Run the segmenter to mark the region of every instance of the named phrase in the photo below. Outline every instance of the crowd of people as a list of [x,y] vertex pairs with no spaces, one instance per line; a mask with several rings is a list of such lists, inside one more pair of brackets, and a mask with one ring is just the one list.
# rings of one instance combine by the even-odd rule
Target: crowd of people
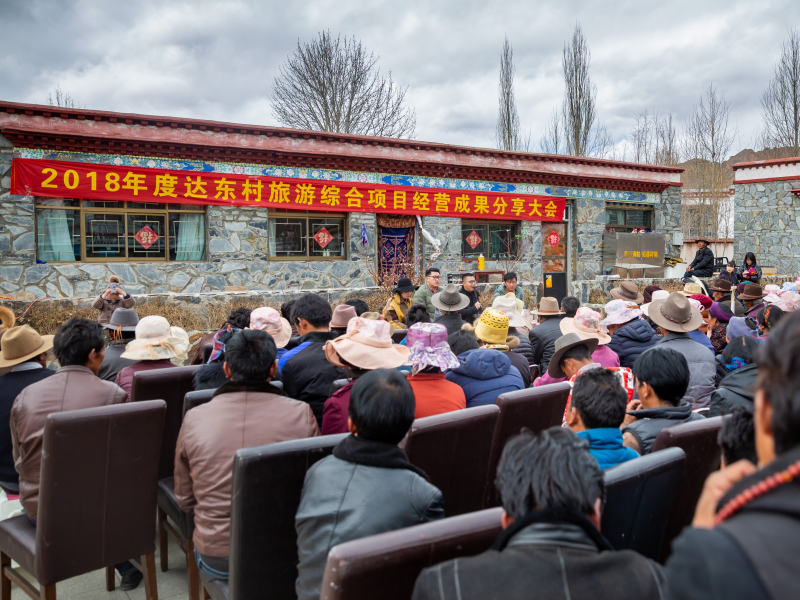
[[[177,443],[174,474],[176,499],[181,509],[194,514],[194,546],[198,567],[213,578],[226,580],[230,571],[230,501],[234,455],[239,449],[320,435],[349,434],[329,456],[308,469],[295,524],[298,537],[297,594],[301,600],[319,599],[328,551],[339,543],[447,517],[443,495],[398,446],[416,419],[495,403],[500,394],[567,381],[570,387],[561,427],[516,436],[504,448],[495,480],[503,508],[503,531],[491,551],[427,568],[417,579],[414,599],[528,597],[532,588],[542,597],[600,598],[627,595],[648,598],[781,598],[800,584],[791,566],[799,526],[800,394],[800,299],[796,284],[760,287],[758,268],[741,284],[722,276],[708,286],[692,278],[679,293],[621,282],[600,313],[572,298],[543,297],[527,316],[515,274],[508,272],[489,306],[481,306],[474,274],[464,274],[460,284],[441,285],[438,269],[428,269],[423,286],[401,278],[381,313],[371,312],[362,298],[335,307],[311,292],[275,308],[235,309],[219,329],[203,337],[191,352],[188,334],[159,316],[137,317],[134,300],[113,280],[94,303],[99,319],[69,318],[54,336],[41,335],[27,325],[16,325],[9,310],[0,309],[0,369],[11,370],[0,377],[0,410],[10,425],[0,436],[0,488],[9,496],[18,496],[29,519],[36,524],[44,420],[50,413],[128,402],[135,373],[190,363],[201,364],[193,379],[195,389],[214,390],[212,400],[186,413]],[[614,551],[599,531],[605,495],[603,471],[652,452],[657,433],[668,426],[728,414],[720,435],[722,469],[709,477],[691,526],[676,540],[666,568],[631,551]],[[117,565],[124,589],[135,589],[143,576],[130,562]],[[51,349],[59,369],[47,368]]]

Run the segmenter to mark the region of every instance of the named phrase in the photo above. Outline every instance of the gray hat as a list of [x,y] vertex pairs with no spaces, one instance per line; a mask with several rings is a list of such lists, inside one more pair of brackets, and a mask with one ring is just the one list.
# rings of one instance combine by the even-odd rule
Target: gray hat
[[548,368],[548,374],[552,377],[558,379],[567,377],[561,368],[559,364],[564,353],[576,346],[580,345],[584,345],[588,348],[590,353],[594,352],[599,344],[599,340],[595,338],[587,339],[583,339],[575,333],[568,333],[559,338],[555,342],[555,351],[550,361]]
[[470,302],[468,297],[459,293],[456,284],[451,284],[446,285],[443,291],[437,293],[432,296],[431,301],[434,307],[438,308],[443,311],[452,312],[460,310],[467,307]]
[[130,308],[117,308],[113,312],[109,323],[103,324],[103,327],[114,330],[130,332],[135,331],[136,326],[139,322],[139,318],[135,310]]

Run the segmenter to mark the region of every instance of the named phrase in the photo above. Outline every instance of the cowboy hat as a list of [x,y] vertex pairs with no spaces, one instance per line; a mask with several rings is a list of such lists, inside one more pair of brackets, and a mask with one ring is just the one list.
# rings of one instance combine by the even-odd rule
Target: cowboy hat
[[578,335],[582,339],[598,339],[598,345],[605,345],[611,341],[611,337],[607,332],[600,328],[600,314],[587,307],[580,307],[577,310],[574,318],[565,318],[561,320],[559,324],[561,333],[565,335],[571,333]]
[[576,346],[583,344],[588,348],[590,353],[594,352],[599,344],[596,338],[583,339],[576,333],[569,333],[559,338],[555,341],[555,351],[550,361],[548,369],[548,374],[552,377],[558,379],[564,379],[566,375],[561,368],[559,364],[564,353]]
[[693,295],[700,294],[704,294],[704,291],[702,287],[699,283],[690,282],[685,284],[684,289],[677,293],[680,293],[688,297]]
[[409,347],[392,344],[390,325],[387,321],[366,319],[362,317],[355,317],[349,321],[346,333],[336,339],[327,341],[324,346],[325,355],[328,361],[336,366],[343,367],[350,365],[360,369],[369,370],[384,368],[394,369],[404,364],[408,358]]
[[538,308],[531,311],[531,314],[538,315],[559,315],[565,313],[560,309],[557,298],[552,297],[544,297],[540,300]]
[[732,288],[731,282],[727,280],[723,279],[716,279],[710,288],[710,290],[718,292],[729,293],[731,292]]
[[522,312],[524,308],[524,304],[523,301],[516,297],[515,292],[509,292],[504,295],[504,297],[514,299],[517,305],[517,312]]
[[668,331],[677,332],[690,332],[699,328],[703,323],[703,318],[700,312],[693,309],[688,297],[679,292],[671,293],[665,300],[654,300],[651,304],[648,313],[649,318],[657,325]]
[[644,299],[643,295],[638,290],[637,285],[632,282],[626,281],[622,281],[619,287],[611,289],[609,292],[613,299],[623,300],[633,302],[640,305]]
[[702,241],[708,244],[712,243],[712,241],[708,238],[704,236],[698,236],[700,237],[696,237],[695,239],[697,242]]
[[358,317],[354,307],[346,304],[340,304],[334,308],[331,321],[330,322],[330,327],[335,328],[347,328],[351,319]]
[[141,319],[135,329],[136,339],[128,343],[125,351],[120,357],[132,360],[144,360],[177,359],[180,363],[187,358],[186,352],[190,343],[188,336],[184,330],[178,327],[171,327],[164,317],[153,315]]
[[135,331],[136,326],[139,322],[138,316],[135,310],[130,308],[117,308],[113,312],[109,322],[101,325],[105,328],[112,330],[129,332],[131,331]]
[[514,297],[510,297],[506,296],[499,296],[494,298],[492,308],[506,315],[509,320],[509,327],[529,327],[524,318],[520,313],[518,306],[518,300]]
[[395,288],[392,293],[394,294],[399,293],[404,293],[411,292],[416,290],[418,286],[413,285],[410,279],[405,277],[399,279],[397,283]]
[[4,306],[0,306],[0,335],[4,332],[14,327],[16,319],[14,314],[12,310]]
[[663,290],[657,290],[652,293],[652,299],[650,303],[647,303],[640,306],[640,309],[644,315],[649,317],[649,308],[653,301],[658,300],[664,300],[670,296],[670,292]]
[[284,348],[288,343],[292,335],[291,326],[287,319],[283,318],[278,310],[270,307],[258,307],[251,312],[249,329],[254,330],[261,330],[265,331],[272,336],[277,348]]
[[53,335],[42,336],[28,325],[22,325],[8,329],[0,339],[0,347],[2,351],[0,358],[0,367],[10,367],[19,364],[53,348]]
[[760,299],[767,295],[759,284],[748,284],[738,296],[739,300],[755,300]]
[[431,301],[434,307],[446,312],[455,312],[467,307],[470,303],[470,299],[465,295],[459,293],[456,284],[450,283],[445,286],[443,290],[433,295]]

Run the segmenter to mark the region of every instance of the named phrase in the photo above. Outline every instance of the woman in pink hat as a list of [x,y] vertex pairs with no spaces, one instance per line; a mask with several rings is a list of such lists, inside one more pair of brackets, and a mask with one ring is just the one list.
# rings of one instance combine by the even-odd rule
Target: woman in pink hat
[[444,325],[436,323],[417,323],[408,330],[407,345],[410,353],[406,364],[412,366],[412,373],[406,377],[414,391],[416,402],[415,419],[466,408],[466,397],[461,387],[447,380],[444,371],[458,367],[460,363],[449,347],[447,330]]

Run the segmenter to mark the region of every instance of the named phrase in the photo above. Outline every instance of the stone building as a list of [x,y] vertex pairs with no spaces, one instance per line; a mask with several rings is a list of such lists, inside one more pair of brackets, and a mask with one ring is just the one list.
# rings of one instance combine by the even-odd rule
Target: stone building
[[[253,290],[348,289],[373,286],[388,244],[409,257],[429,257],[433,249],[423,237],[417,220],[442,245],[434,263],[448,273],[477,268],[478,254],[485,254],[487,271],[511,265],[503,240],[521,244],[515,267],[522,282],[564,281],[568,292],[579,280],[591,280],[602,271],[602,235],[608,226],[623,232],[635,227],[667,233],[667,255],[680,255],[680,169],[594,159],[513,152],[414,141],[292,130],[283,128],[0,102],[0,294],[13,296],[25,291],[36,297],[85,297],[97,295],[112,273],[120,277],[124,290],[134,294],[163,293],[200,294],[237,286]],[[463,215],[436,210],[432,199],[441,197],[457,203],[464,197]],[[314,201],[301,205],[299,189],[305,184],[318,191]],[[539,220],[537,209],[558,205],[558,218]],[[409,198],[406,211],[384,204],[391,196]],[[505,204],[502,212],[479,210],[480,200]],[[286,207],[267,192],[285,188],[292,193],[282,197]],[[200,187],[191,193],[190,182],[215,183],[217,191]],[[411,201],[419,195],[432,201],[424,210]],[[221,195],[220,186],[229,184],[234,193]]]

